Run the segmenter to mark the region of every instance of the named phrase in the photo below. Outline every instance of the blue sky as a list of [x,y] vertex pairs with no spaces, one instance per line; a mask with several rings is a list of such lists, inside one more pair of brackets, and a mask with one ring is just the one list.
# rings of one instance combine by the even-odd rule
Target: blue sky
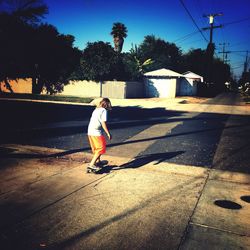
[[[59,32],[65,34],[72,34],[75,38],[75,46],[83,50],[86,46],[87,42],[104,41],[113,45],[110,33],[114,22],[120,22],[124,23],[128,30],[128,35],[124,43],[124,52],[129,51],[133,43],[139,45],[146,35],[154,35],[168,42],[174,42],[183,52],[187,52],[191,48],[198,48],[205,49],[209,40],[209,31],[203,32],[204,38],[200,33],[192,20],[190,14],[197,25],[201,29],[209,26],[209,21],[207,17],[203,17],[204,14],[208,14],[223,13],[223,15],[215,17],[214,25],[225,25],[221,28],[214,29],[213,40],[216,46],[216,55],[222,58],[222,45],[218,44],[226,43],[225,51],[233,51],[227,55],[234,73],[238,76],[242,73],[243,68],[243,64],[246,58],[246,52],[248,49],[250,55],[250,0],[173,0],[169,1],[165,0],[156,0],[152,1],[138,0],[79,0],[43,0],[49,6],[49,13],[43,21],[56,26]],[[242,52],[232,52],[234,51],[244,51]],[[187,12],[188,9],[190,16]]]

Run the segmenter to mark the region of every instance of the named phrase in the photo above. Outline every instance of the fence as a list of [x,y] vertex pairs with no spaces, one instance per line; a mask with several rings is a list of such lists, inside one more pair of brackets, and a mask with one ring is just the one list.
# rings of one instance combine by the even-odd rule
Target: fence
[[[84,97],[99,97],[118,98],[122,99],[127,98],[135,98],[144,97],[144,84],[141,82],[112,81],[97,82],[84,80],[82,81],[71,81],[66,85],[64,86],[64,90],[57,95],[79,96]],[[0,82],[0,90],[4,92],[9,92],[13,91],[15,93],[32,93],[32,82],[30,78],[28,79],[24,79],[10,80],[10,86],[11,90],[6,87],[4,82]],[[44,94],[45,92],[41,93]]]
[[65,86],[63,92],[59,94],[62,95],[80,96],[85,97],[99,97],[118,98],[122,99],[127,98],[135,98],[144,97],[144,84],[141,82],[137,82],[115,81],[105,81],[101,82],[87,81],[70,81],[70,83],[69,84]]

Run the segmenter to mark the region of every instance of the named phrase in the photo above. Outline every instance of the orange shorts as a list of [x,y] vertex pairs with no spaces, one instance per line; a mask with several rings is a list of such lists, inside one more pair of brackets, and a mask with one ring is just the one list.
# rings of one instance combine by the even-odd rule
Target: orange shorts
[[106,151],[106,140],[104,136],[102,135],[100,136],[88,136],[89,141],[93,154],[97,153],[102,154],[104,154]]

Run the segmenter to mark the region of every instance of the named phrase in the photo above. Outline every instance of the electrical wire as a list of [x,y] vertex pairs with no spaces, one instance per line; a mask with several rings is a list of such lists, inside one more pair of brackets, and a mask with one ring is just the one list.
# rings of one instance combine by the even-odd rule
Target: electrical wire
[[182,5],[188,14],[194,24],[198,30],[201,34],[205,41],[208,42],[207,38],[206,38],[202,32],[202,31],[199,27],[189,11],[185,5],[183,1],[184,0],[179,0]]
[[238,23],[243,22],[249,20],[250,20],[250,17],[245,18],[240,20],[229,22],[222,25],[224,26],[228,26],[229,25]]
[[[182,46],[183,44],[187,45],[191,44],[194,45],[195,43],[203,41],[203,39],[199,39],[199,40],[190,41],[186,42],[188,41],[184,42],[186,41],[182,42],[181,41]],[[179,44],[180,44],[181,43],[179,43]]]
[[244,66],[244,64],[242,64],[242,65],[234,67],[231,67],[232,70],[240,68]]
[[174,43],[177,42],[181,42],[181,39],[183,41],[189,38],[190,37],[191,37],[196,34],[200,32],[199,31],[195,31],[195,32],[190,33],[186,35],[175,40]]

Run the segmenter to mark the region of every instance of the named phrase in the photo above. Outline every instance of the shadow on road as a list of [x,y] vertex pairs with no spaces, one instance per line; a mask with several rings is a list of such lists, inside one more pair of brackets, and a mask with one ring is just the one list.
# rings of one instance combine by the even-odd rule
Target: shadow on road
[[133,169],[141,167],[150,163],[154,162],[153,165],[156,165],[160,163],[184,153],[184,151],[177,151],[175,152],[157,153],[155,154],[143,155],[135,157],[136,158],[127,163],[123,164],[119,166],[115,165],[108,165],[102,168],[100,171],[96,172],[96,174],[101,174],[108,173],[112,170],[119,170],[132,168]]
[[[15,143],[23,144],[22,143],[34,145],[34,140],[45,140],[48,138],[55,138],[61,136],[73,135],[87,132],[87,125],[90,118],[91,114],[95,107],[91,106],[57,104],[49,103],[36,103],[12,101],[0,100],[1,108],[0,139],[0,143],[4,144]],[[109,114],[109,121],[114,121],[110,125],[110,129],[123,128],[134,126],[155,124],[172,117],[179,117],[186,112],[173,111],[169,111],[164,108],[150,108],[144,109],[139,106],[135,106],[131,107],[113,107],[112,111]]]

